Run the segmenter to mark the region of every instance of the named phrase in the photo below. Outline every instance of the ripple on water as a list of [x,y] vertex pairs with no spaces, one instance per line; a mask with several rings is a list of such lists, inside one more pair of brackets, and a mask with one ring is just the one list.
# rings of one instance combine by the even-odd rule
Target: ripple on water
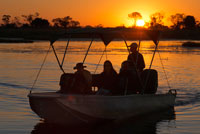
[[[159,50],[171,88],[179,89],[176,101],[175,110],[173,114],[169,116],[165,116],[159,115],[135,119],[127,123],[115,125],[111,124],[101,126],[95,131],[92,129],[83,130],[80,132],[103,133],[107,132],[114,133],[135,133],[180,134],[187,133],[194,134],[200,131],[199,125],[200,106],[200,74],[199,76],[200,67],[200,49],[192,49],[182,48],[181,45],[183,41],[160,41]],[[0,75],[0,133],[5,134],[18,134],[29,133],[33,130],[34,134],[45,132],[51,133],[62,132],[61,129],[65,132],[74,132],[73,129],[62,129],[39,122],[40,118],[31,111],[27,96],[45,55],[48,49],[48,42],[36,42],[32,44],[0,44]],[[35,92],[42,91],[55,91],[59,89],[59,80],[62,73],[58,68],[54,54],[50,53],[34,89]],[[122,62],[127,59],[127,51],[125,46],[122,46],[123,42],[119,41],[115,41],[107,47],[107,56],[103,56],[102,60],[97,71],[99,74],[103,69],[103,60],[110,59],[118,73]],[[63,65],[67,72],[74,72],[73,68],[76,63],[83,60],[86,48],[90,42],[74,41],[75,42],[70,42],[69,53],[66,57],[66,61]],[[97,62],[101,56],[104,49],[102,42],[95,42],[95,45],[91,47],[91,51],[86,60],[87,70],[92,72],[96,69]],[[168,86],[162,68],[158,54],[156,54],[152,67],[158,71],[159,75],[159,93],[166,93],[168,90]],[[148,40],[141,43],[141,53],[143,53],[147,68],[149,67],[151,60],[154,44]],[[56,49],[59,59],[61,58],[64,46],[67,42],[61,41],[56,44]],[[129,45],[132,41],[128,41]],[[78,131],[80,129],[74,128]]]

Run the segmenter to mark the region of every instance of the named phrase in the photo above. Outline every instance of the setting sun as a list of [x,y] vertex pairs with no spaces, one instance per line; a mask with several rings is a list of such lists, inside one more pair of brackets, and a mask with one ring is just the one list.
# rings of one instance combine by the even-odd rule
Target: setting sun
[[140,27],[144,26],[145,23],[144,20],[137,20],[136,25],[137,26],[142,26]]

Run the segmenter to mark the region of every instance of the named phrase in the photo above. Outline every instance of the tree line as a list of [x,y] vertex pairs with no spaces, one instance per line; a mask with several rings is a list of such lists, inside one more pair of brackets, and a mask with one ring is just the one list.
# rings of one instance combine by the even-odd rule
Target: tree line
[[22,21],[21,22],[20,17],[14,17],[11,21],[11,16],[9,15],[3,15],[1,21],[2,19],[2,22],[1,27],[10,28],[47,28],[51,27],[60,28],[75,28],[80,27],[80,22],[72,19],[70,16],[68,16],[61,18],[55,18],[51,20],[52,24],[46,19],[40,17],[38,12],[35,12],[37,13],[26,15],[21,15],[21,18],[24,20]]
[[[184,29],[196,29],[196,28],[200,29],[200,23],[194,16],[190,15],[186,15],[183,13],[177,13],[173,15],[172,15],[167,19],[171,21],[172,25],[170,26],[165,26],[163,21],[165,17],[163,13],[157,12],[155,13],[150,15],[150,20],[149,22],[145,22],[146,27],[150,28],[151,29],[158,29],[162,30],[167,29],[179,30]],[[134,23],[133,27],[138,27],[136,26],[136,22],[138,19],[142,19],[142,15],[138,12],[133,12],[127,16],[132,19],[133,19]]]
[[[61,18],[55,18],[51,20],[51,24],[48,19],[41,18],[37,12],[36,13],[27,15],[21,15],[21,17],[15,17],[13,18],[9,15],[3,15],[1,19],[2,20],[2,24],[0,24],[0,27],[9,28],[51,28],[49,27],[62,28],[64,29],[69,28],[81,28],[80,22],[76,20],[73,20],[72,17],[68,16]],[[196,29],[196,28],[200,29],[200,23],[194,16],[190,15],[186,15],[183,13],[177,13],[169,17],[168,20],[170,20],[172,24],[173,25],[169,26],[164,25],[164,19],[165,17],[163,13],[157,12],[155,13],[150,15],[150,20],[149,22],[145,22],[145,27],[148,29],[157,29],[161,30],[170,29],[174,30],[189,29]],[[133,20],[133,24],[132,28],[138,28],[136,24],[136,23],[138,19],[142,19],[142,15],[138,12],[133,12],[129,14],[128,13],[128,17]],[[103,25],[99,24],[94,28],[103,28]],[[92,28],[92,26],[88,25],[84,27],[87,28]],[[125,28],[125,26],[118,26],[121,27]]]

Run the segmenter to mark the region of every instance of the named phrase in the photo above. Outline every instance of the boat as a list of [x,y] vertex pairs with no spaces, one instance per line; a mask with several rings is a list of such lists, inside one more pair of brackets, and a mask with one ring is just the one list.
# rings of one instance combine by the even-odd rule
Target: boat
[[[145,84],[146,88],[142,92],[133,94],[111,95],[80,94],[64,94],[60,92],[42,92],[36,93],[31,90],[28,96],[30,104],[31,109],[41,118],[46,122],[51,123],[71,126],[78,125],[82,125],[93,124],[108,121],[118,120],[122,120],[133,117],[138,115],[149,114],[153,112],[157,112],[165,110],[174,107],[177,93],[175,89],[170,89],[167,93],[163,94],[159,94],[155,93],[157,90],[157,78],[156,74],[154,81],[151,77],[151,72],[155,72],[151,67],[158,46],[159,38],[159,33],[156,31],[152,31],[147,33],[149,37],[155,44],[155,50],[152,58],[150,67],[144,72],[146,72],[144,76],[149,84]],[[129,49],[125,39],[125,35],[121,33],[108,32],[106,33],[66,33],[64,37],[76,38],[85,38],[92,37],[91,41],[83,61],[83,64],[94,39],[95,38],[100,38],[104,43],[106,47],[112,40],[122,38],[124,41],[128,51]],[[56,58],[57,55],[53,43],[60,38],[56,37],[49,41]],[[67,76],[73,74],[66,73],[62,67],[62,64],[57,57],[56,59],[60,68],[63,72],[63,74]],[[153,89],[153,92],[146,92],[145,93],[146,89]],[[65,56],[69,42],[68,38],[67,46],[63,57]]]
[[[54,124],[53,125],[48,123],[49,122],[39,122],[36,124],[31,132],[31,133],[36,134],[34,133],[41,134],[47,134],[52,133],[52,131],[60,134],[61,133],[65,132],[78,134],[83,133],[87,134],[106,133],[121,133],[125,132],[126,133],[134,133],[138,134],[151,133],[155,134],[157,131],[157,125],[159,125],[161,121],[162,122],[169,122],[169,123],[174,121],[176,117],[174,109],[170,109],[165,111],[157,113],[152,113],[151,116],[139,116],[131,118],[128,119],[128,120],[109,122],[102,124],[95,125],[91,126],[78,126],[78,128],[77,130],[77,126],[69,126],[69,127],[65,125],[65,126]],[[121,131],[124,130],[126,131]]]
[[184,47],[200,47],[200,43],[194,42],[192,42],[188,41],[190,42],[185,42],[181,45]]

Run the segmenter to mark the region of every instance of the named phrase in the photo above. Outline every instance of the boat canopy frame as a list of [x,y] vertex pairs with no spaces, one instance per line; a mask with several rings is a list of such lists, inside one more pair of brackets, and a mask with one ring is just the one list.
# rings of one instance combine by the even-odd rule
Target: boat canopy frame
[[[125,44],[129,54],[130,54],[129,46],[128,45],[126,40],[126,36],[121,33],[117,32],[108,32],[106,33],[66,33],[58,37],[55,37],[50,40],[50,46],[51,46],[55,56],[58,64],[62,72],[65,73],[63,66],[65,58],[69,45],[70,40],[73,38],[91,38],[91,41],[89,45],[82,63],[84,64],[87,57],[89,51],[94,40],[95,39],[97,38],[102,40],[105,46],[105,50],[111,41],[112,41],[116,39],[121,39],[123,40]],[[54,43],[61,38],[68,38],[66,47],[63,55],[62,62],[59,59],[57,55],[56,51],[54,47]],[[155,49],[152,58],[151,63],[149,69],[150,69],[154,59],[155,53],[157,49],[159,41],[159,35],[160,35],[159,31],[149,31],[147,32],[146,32],[150,39],[154,42],[155,46]],[[139,40],[139,44],[138,51],[139,51],[141,40],[140,38]]]

